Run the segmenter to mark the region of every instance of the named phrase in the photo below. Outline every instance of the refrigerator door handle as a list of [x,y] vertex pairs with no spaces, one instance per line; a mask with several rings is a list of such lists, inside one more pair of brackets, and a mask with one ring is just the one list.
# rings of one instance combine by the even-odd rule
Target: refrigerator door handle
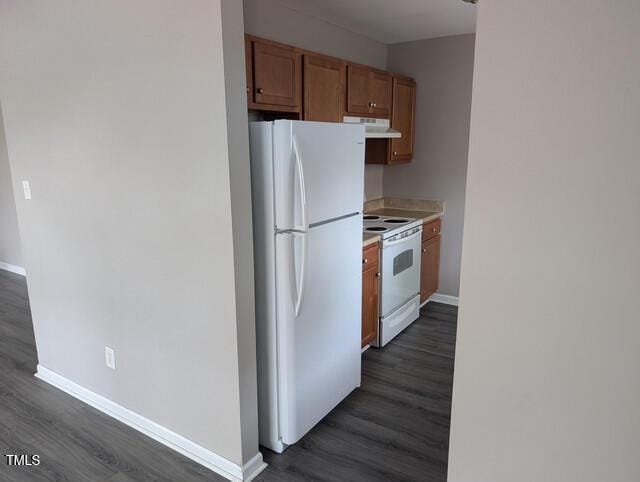
[[296,164],[295,162],[300,193],[300,198],[302,222],[302,228],[299,230],[306,232],[309,230],[309,225],[307,216],[306,195],[306,191],[305,184],[303,167],[296,140],[292,132],[291,134],[292,149],[295,156]]
[[299,314],[303,299],[305,286],[306,276],[307,254],[307,234],[305,233],[294,234],[301,237],[302,245],[301,245],[300,268],[300,274],[297,278],[296,296],[296,300],[294,309],[295,317],[297,318]]

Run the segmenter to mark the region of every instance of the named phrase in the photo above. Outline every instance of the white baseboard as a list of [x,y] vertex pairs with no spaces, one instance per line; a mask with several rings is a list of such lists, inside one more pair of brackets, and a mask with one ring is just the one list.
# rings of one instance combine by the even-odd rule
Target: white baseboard
[[266,469],[268,465],[265,461],[264,463],[262,455],[259,451],[252,459],[243,466],[242,470],[244,477],[244,481],[251,481],[265,469]]
[[268,465],[263,461],[260,451],[242,467],[227,459],[148,419],[119,405],[112,401],[87,389],[56,373],[38,364],[36,377],[48,383],[129,426],[183,455],[232,481],[250,481]]
[[26,272],[25,268],[17,266],[2,262],[0,262],[0,269],[24,276],[26,276]]
[[437,293],[435,293],[430,297],[428,301],[432,301],[436,302],[455,306],[459,306],[459,298],[455,296],[445,295]]

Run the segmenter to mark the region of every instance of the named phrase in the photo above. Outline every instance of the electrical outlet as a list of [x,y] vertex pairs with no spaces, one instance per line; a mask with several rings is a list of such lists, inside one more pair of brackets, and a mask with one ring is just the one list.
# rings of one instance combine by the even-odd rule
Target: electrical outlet
[[109,347],[105,347],[105,356],[106,366],[114,370],[116,369],[115,360],[115,350]]
[[24,198],[29,201],[32,197],[31,193],[30,182],[27,180],[22,180],[22,185],[24,193]]

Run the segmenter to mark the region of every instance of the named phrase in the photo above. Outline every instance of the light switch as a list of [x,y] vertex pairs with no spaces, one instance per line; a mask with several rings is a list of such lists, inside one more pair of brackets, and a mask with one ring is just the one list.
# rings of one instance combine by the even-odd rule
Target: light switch
[[105,362],[107,367],[110,368],[114,370],[116,369],[115,358],[115,353],[114,349],[110,348],[109,346],[105,347]]
[[22,180],[22,185],[24,193],[24,198],[29,201],[32,197],[31,191],[30,182],[26,180]]

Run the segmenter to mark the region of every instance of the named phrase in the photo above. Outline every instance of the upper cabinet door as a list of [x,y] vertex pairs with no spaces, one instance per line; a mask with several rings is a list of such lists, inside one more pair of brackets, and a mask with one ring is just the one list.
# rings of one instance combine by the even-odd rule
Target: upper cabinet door
[[355,115],[367,114],[371,114],[370,85],[370,69],[350,64],[347,67],[347,113]]
[[392,75],[386,72],[362,66],[349,64],[347,68],[347,114],[352,115],[385,118],[389,118],[391,109],[392,93]]
[[304,90],[303,119],[311,121],[334,122],[342,122],[346,90],[345,81],[346,73],[345,62],[320,55],[310,55],[304,54]]
[[273,43],[254,40],[253,45],[253,80],[254,100],[255,104],[265,104],[275,106],[284,106],[299,110],[301,106],[301,56],[298,50],[294,48]]
[[400,77],[393,77],[393,96],[391,122],[391,127],[401,132],[402,137],[391,139],[390,146],[390,163],[410,161],[413,157],[414,123],[416,84],[412,79]]
[[370,80],[370,99],[371,113],[380,118],[389,118],[391,108],[392,92],[392,77],[388,72],[375,71],[371,71]]

